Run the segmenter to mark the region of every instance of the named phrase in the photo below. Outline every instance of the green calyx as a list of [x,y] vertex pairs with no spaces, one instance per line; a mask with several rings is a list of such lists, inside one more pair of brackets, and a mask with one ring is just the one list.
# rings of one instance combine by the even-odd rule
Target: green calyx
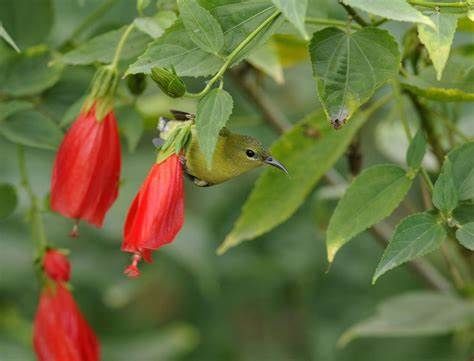
[[83,111],[88,111],[91,107],[95,105],[95,111],[97,120],[100,121],[108,114],[113,107],[114,103],[114,98],[118,83],[118,72],[115,67],[107,66],[103,66],[97,70],[91,83],[91,90],[84,104]]
[[156,67],[151,70],[151,77],[163,92],[167,95],[173,98],[177,98],[181,97],[185,94],[186,90],[185,84],[177,74],[173,71],[168,70],[163,68]]
[[170,156],[174,154],[180,154],[185,147],[191,136],[191,131],[192,121],[185,121],[179,126],[174,129],[169,135],[166,139],[164,144],[160,148],[157,156],[156,163],[160,163],[166,159]]

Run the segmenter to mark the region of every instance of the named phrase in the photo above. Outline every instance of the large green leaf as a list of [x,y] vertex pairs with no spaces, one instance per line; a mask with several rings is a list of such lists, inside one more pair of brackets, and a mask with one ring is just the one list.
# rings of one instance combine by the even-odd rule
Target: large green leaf
[[178,0],[178,6],[183,23],[189,37],[198,47],[209,53],[218,54],[224,45],[224,35],[221,27],[218,21],[211,15],[209,11],[200,6],[196,0]]
[[11,37],[3,26],[1,22],[0,23],[0,38],[4,39],[10,46],[18,52],[20,52],[20,50],[13,39]]
[[[72,50],[62,56],[61,61],[66,64],[77,65],[81,65],[90,64],[95,62],[108,63],[112,61],[117,45],[125,29],[125,26],[120,29],[111,31],[97,36],[85,42],[75,49]],[[152,39],[150,36],[137,29],[133,29],[126,41],[121,54],[120,59],[125,60],[133,58],[143,52],[147,45]]]
[[15,100],[11,101],[5,102],[0,103],[0,121],[1,121],[18,112],[29,109],[33,108],[33,104],[26,101]]
[[14,212],[18,202],[16,190],[14,186],[3,182],[0,186],[0,220],[7,217]]
[[419,168],[425,155],[427,143],[422,131],[418,130],[411,142],[407,151],[406,158],[407,165],[411,168],[415,169]]
[[405,78],[400,79],[402,86],[414,94],[434,100],[450,102],[451,101],[474,101],[474,68],[471,60],[458,57],[451,57],[444,70],[440,82],[436,78],[436,72],[433,66],[422,69],[417,76],[411,75]]
[[321,178],[334,164],[345,151],[355,133],[371,114],[374,108],[370,108],[355,117],[353,122],[340,131],[334,131],[326,120],[323,111],[315,112],[307,116],[290,130],[279,138],[271,148],[271,154],[288,167],[289,177],[284,176],[277,170],[269,168],[264,171],[257,181],[254,188],[243,206],[242,211],[233,228],[219,248],[217,253],[221,254],[245,240],[253,239],[269,231],[289,218],[304,201],[315,185]]
[[399,21],[421,23],[434,27],[434,25],[430,18],[424,15],[416,9],[408,4],[406,0],[343,0],[343,3],[360,9],[369,13],[390,19]]
[[445,214],[449,215],[456,207],[458,203],[458,190],[455,183],[453,171],[451,162],[449,158],[446,158],[443,165],[440,175],[439,175],[435,184],[432,197],[433,205]]
[[341,126],[354,112],[359,106],[368,100],[379,86],[397,74],[400,60],[400,56],[397,43],[387,31],[374,28],[365,28],[350,34],[334,27],[330,27],[314,33],[309,47],[312,63],[313,73],[317,83],[318,94],[327,115],[335,127]]
[[418,24],[418,32],[420,40],[425,46],[433,62],[436,73],[437,80],[441,79],[444,68],[448,59],[456,28],[458,15],[453,14],[437,12],[430,16],[435,26],[434,28],[425,24]]
[[199,144],[202,151],[206,158],[208,165],[211,165],[214,152],[220,130],[224,127],[232,112],[233,104],[232,96],[223,89],[215,88],[200,100],[197,106],[196,119],[196,126]]
[[53,122],[40,113],[32,110],[28,110],[16,113],[0,123],[0,134],[9,140],[15,143],[32,147],[47,149],[56,149],[61,141],[63,135],[56,123]]
[[21,96],[34,95],[43,91],[51,87],[59,80],[63,67],[59,64],[50,65],[51,58],[50,54],[41,50],[38,52],[17,54],[13,53],[8,56],[0,58],[0,92],[14,96]]
[[[223,64],[222,58],[206,52],[194,44],[188,35],[182,21],[178,21],[166,31],[164,35],[150,44],[145,53],[140,56],[136,62],[131,65],[127,71],[128,74],[141,73],[149,73],[153,67],[168,67],[173,66],[178,74],[182,76],[205,76],[215,73]],[[217,20],[220,24],[224,33],[224,48],[222,53],[228,54],[238,46],[245,38],[274,13],[275,7],[268,1],[227,1],[223,4],[210,0],[200,2]],[[234,64],[246,57],[250,51],[267,40],[282,21],[277,19],[258,34],[238,55],[234,61]]]
[[410,215],[402,220],[396,228],[392,237],[375,271],[372,282],[375,283],[380,276],[390,270],[404,263],[427,254],[439,248],[446,237],[446,231],[444,227],[437,217],[427,212]]
[[460,244],[461,244],[468,249],[472,251],[474,251],[474,222],[470,222],[462,225],[459,228],[456,232],[456,237],[458,240]]
[[337,251],[345,244],[358,234],[390,215],[404,198],[412,183],[413,179],[401,168],[395,165],[386,164],[388,165],[377,165],[366,169],[352,182],[343,197],[339,202],[329,223],[326,240],[328,261],[332,262]]
[[18,0],[12,1],[4,0],[0,2],[0,21],[11,36],[16,42],[20,48],[26,48],[30,46],[44,42],[50,31],[53,24],[54,16],[52,0]]
[[472,204],[462,204],[457,207],[453,212],[453,215],[456,221],[462,225],[466,223],[474,222],[474,203],[470,203]]
[[257,48],[248,55],[247,61],[253,66],[264,73],[269,76],[279,84],[284,83],[284,78],[282,66],[280,60],[276,51],[275,47],[268,43],[267,43]]
[[134,19],[134,23],[137,29],[149,35],[151,38],[156,39],[163,35],[164,31],[169,27],[175,22],[177,18],[175,13],[171,11],[162,11],[151,17],[142,17]]
[[474,199],[474,142],[471,141],[463,144],[449,153],[448,156],[451,161],[454,178],[454,180],[460,201],[471,199]]
[[272,0],[276,7],[281,10],[284,15],[296,28],[307,41],[309,38],[305,28],[305,19],[307,7],[307,0]]
[[446,334],[462,328],[471,326],[474,321],[474,303],[466,301],[454,295],[423,291],[419,291],[397,296],[385,301],[378,306],[377,313],[372,317],[353,326],[340,337],[339,344],[344,345],[357,337],[377,337],[428,336]]

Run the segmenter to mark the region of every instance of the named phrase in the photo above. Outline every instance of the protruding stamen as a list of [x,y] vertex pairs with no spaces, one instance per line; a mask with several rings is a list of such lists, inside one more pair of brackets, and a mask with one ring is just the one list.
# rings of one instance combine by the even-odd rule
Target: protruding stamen
[[132,257],[132,263],[124,270],[124,274],[131,278],[135,278],[139,276],[140,274],[140,272],[138,268],[138,264],[142,257],[139,253],[134,253]]
[[76,220],[72,228],[72,229],[69,234],[70,237],[75,238],[79,237],[79,222],[80,221]]

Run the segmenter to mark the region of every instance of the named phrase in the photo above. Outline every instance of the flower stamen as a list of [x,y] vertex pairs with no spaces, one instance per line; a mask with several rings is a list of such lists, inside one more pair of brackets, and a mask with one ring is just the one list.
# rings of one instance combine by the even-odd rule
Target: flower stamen
[[139,276],[140,272],[138,268],[138,264],[142,258],[141,254],[139,253],[134,253],[132,257],[132,263],[124,270],[124,274],[131,278],[135,278]]

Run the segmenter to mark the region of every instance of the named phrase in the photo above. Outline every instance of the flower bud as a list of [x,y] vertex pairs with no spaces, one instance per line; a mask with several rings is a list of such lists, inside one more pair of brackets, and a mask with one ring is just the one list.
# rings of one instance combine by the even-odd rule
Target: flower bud
[[147,86],[145,74],[141,73],[136,73],[138,74],[133,74],[128,76],[127,79],[127,86],[129,90],[133,95],[137,96],[143,93]]
[[153,68],[151,72],[151,77],[156,83],[164,93],[173,98],[178,98],[183,96],[186,92],[186,88],[184,82],[173,72],[163,68]]
[[64,254],[57,250],[53,249],[48,249],[44,256],[43,266],[45,274],[51,279],[57,281],[62,281],[67,282],[70,278],[70,264],[67,258]]

